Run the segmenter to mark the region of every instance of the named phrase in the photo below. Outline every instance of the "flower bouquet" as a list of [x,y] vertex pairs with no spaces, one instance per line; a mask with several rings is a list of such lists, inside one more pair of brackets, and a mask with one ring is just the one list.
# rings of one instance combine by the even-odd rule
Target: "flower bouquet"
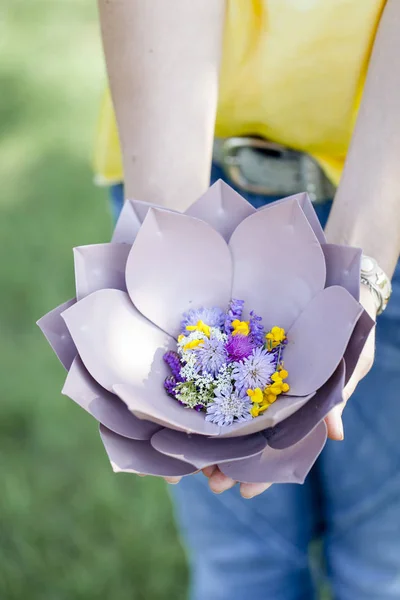
[[111,242],[74,248],[76,297],[43,316],[38,323],[68,373],[62,391],[100,422],[100,435],[114,470],[168,477],[188,475],[215,463],[223,473],[240,482],[302,482],[327,441],[324,417],[342,398],[342,390],[351,375],[373,323],[359,302],[360,249],[328,244],[307,194],[297,194],[257,210],[221,180],[216,183],[183,214],[138,201],[126,201]]

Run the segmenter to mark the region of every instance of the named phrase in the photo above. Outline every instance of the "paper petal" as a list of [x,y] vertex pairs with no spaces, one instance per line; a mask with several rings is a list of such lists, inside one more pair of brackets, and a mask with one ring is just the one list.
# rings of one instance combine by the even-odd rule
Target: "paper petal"
[[129,200],[124,203],[115,227],[112,238],[112,243],[127,243],[131,246],[141,226],[141,222],[131,202]]
[[364,309],[356,325],[344,354],[344,359],[346,368],[345,385],[346,385],[353,373],[370,332],[375,325],[375,322]]
[[255,212],[255,210],[250,203],[223,181],[220,179],[211,186],[206,193],[187,209],[185,214],[198,218],[208,223],[217,231],[221,234],[226,241],[229,241],[232,234],[241,221]]
[[141,226],[148,212],[151,208],[157,208],[172,212],[176,212],[164,207],[154,204],[142,201],[134,200],[126,200],[123,207],[119,218],[115,227],[112,239],[112,243],[127,243],[132,245]]
[[275,202],[271,204],[268,204],[259,208],[258,211],[266,210],[273,206],[294,200],[298,202],[304,213],[317,238],[321,244],[326,244],[326,238],[324,232],[309,196],[306,192],[302,192],[282,199]]
[[197,470],[194,466],[175,459],[157,452],[148,441],[140,441],[128,439],[117,434],[100,425],[100,435],[112,466],[114,472],[129,472],[167,477],[181,476],[193,473]]
[[184,461],[194,465],[199,469],[212,465],[228,461],[246,458],[257,454],[263,451],[266,445],[266,438],[260,434],[233,439],[207,438],[203,436],[193,435],[189,435],[166,429],[163,429],[152,437],[151,444],[157,451],[167,455]]
[[139,210],[137,206],[138,201],[132,200],[126,200],[124,203],[115,227],[112,238],[112,243],[126,243],[130,245],[133,243],[144,219],[142,205],[144,205],[150,208],[157,206],[153,204],[140,202]]
[[248,483],[302,483],[325,445],[326,439],[326,424],[322,421],[308,436],[296,444],[284,450],[277,450],[267,446],[264,452],[254,457],[243,460],[218,465],[223,473],[237,481]]
[[271,206],[268,210],[260,211],[244,220],[235,231],[229,244],[233,255],[234,271],[232,297],[245,300],[247,308],[262,316],[264,325],[267,330],[274,326],[279,326],[288,329],[314,296],[324,288],[326,272],[324,256],[320,245],[296,199]]
[[51,311],[39,319],[36,323],[39,327],[62,364],[68,371],[77,353],[76,347],[61,315],[66,309],[72,306],[76,303],[76,299],[71,299]]
[[126,264],[130,249],[129,244],[113,244],[99,244],[83,246],[74,248],[75,279],[76,283],[76,295],[78,301],[84,298],[95,291],[103,289],[115,289],[126,291],[125,274]]
[[360,278],[362,250],[354,247],[331,244],[326,244],[322,246],[325,257],[327,272],[326,283],[326,287],[337,285],[344,287],[358,302],[360,295]]
[[329,378],[334,372],[342,358],[358,319],[363,311],[362,306],[343,288],[334,286],[324,290],[313,299],[287,334],[288,343],[285,348],[283,357],[285,368],[289,374],[288,382],[290,386],[289,395],[303,396],[319,389]]
[[[131,386],[123,385],[114,385],[114,391],[126,404],[131,412],[132,412],[139,418],[147,419],[166,427],[179,431],[210,436],[217,436],[220,432],[220,428],[216,425],[205,420],[205,415],[194,410],[186,408],[181,405],[174,399],[164,394],[156,394],[150,387],[147,390],[145,385],[142,390]],[[152,380],[149,380],[150,385]]]
[[223,308],[227,307],[231,296],[232,263],[229,250],[222,237],[207,224],[197,219],[176,213],[151,209],[142,226],[133,245],[127,262],[126,277],[127,288],[133,302],[140,312],[163,330],[174,336],[178,335],[180,321],[183,313],[191,308],[219,306]]
[[80,356],[88,371],[101,386],[111,392],[115,383],[124,383],[143,388],[152,388],[153,392],[158,389],[160,394],[164,394],[163,380],[169,374],[162,357],[166,350],[175,348],[175,344],[172,338],[145,319],[133,306],[127,293],[117,290],[108,289],[95,292],[65,311],[62,315],[77,347]]
[[305,437],[316,427],[319,422],[323,420],[333,407],[342,402],[342,395],[344,384],[345,372],[344,361],[342,360],[337,370],[325,385],[298,411],[290,417],[273,428],[265,432],[270,446],[277,449],[283,449],[295,444]]
[[284,395],[279,397],[263,414],[256,418],[243,423],[238,423],[231,426],[221,428],[220,438],[229,438],[253,434],[274,426],[281,421],[287,418],[306,404],[313,395],[297,397]]
[[108,392],[98,384],[90,375],[84,366],[80,358],[76,356],[67,377],[62,392],[65,395],[69,397],[101,423],[114,432],[125,437],[137,440],[149,440],[154,433],[160,429],[159,426],[148,421],[137,419],[128,409],[124,403],[115,395]]

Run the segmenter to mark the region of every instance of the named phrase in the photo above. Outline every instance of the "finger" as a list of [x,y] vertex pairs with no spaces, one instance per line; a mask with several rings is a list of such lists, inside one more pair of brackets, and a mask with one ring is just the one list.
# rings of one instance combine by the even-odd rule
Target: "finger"
[[343,391],[343,399],[345,403],[354,392],[358,384],[368,373],[373,365],[375,350],[375,329],[372,329],[368,337],[353,373],[346,385]]
[[203,474],[208,478],[210,478],[217,468],[216,464],[211,466],[209,466],[202,469]]
[[340,441],[344,439],[344,432],[342,418],[342,414],[347,402],[354,392],[359,382],[369,371],[373,363],[374,351],[374,330],[372,330],[364,347],[363,351],[351,377],[350,378],[342,393],[343,402],[332,409],[325,419],[328,430],[328,436],[330,439]]
[[342,392],[343,402],[332,409],[325,419],[326,424],[328,429],[327,433],[329,438],[333,440],[340,441],[344,440],[344,431],[342,418],[342,414],[348,400],[355,390],[362,376],[358,366],[356,366],[355,370]]
[[233,487],[236,483],[236,481],[226,476],[216,467],[215,471],[212,474],[209,479],[209,484],[210,488],[214,493],[219,494]]
[[240,492],[243,498],[250,499],[265,492],[272,484],[270,483],[261,483],[263,484],[257,483],[253,484],[245,483],[240,484]]
[[325,422],[327,426],[327,433],[329,438],[333,440],[340,441],[344,440],[344,431],[342,419],[342,413],[345,407],[345,403],[341,403],[333,408],[325,418]]
[[164,480],[168,483],[172,485],[174,485],[180,482],[182,478],[180,477],[164,477]]
[[353,374],[349,380],[347,384],[343,390],[343,395],[342,393],[344,404],[345,405],[350,397],[354,392],[361,378],[362,378],[358,371],[357,366]]

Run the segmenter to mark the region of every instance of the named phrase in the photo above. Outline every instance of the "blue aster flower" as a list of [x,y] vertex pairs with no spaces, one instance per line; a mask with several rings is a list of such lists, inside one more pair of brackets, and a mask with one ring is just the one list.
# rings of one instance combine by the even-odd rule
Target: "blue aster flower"
[[276,365],[276,358],[265,350],[261,348],[256,348],[249,357],[240,362],[236,363],[232,372],[232,376],[236,383],[236,386],[239,391],[244,392],[248,389],[263,388],[270,382],[270,378],[275,371]]
[[252,418],[250,411],[251,409],[251,402],[249,398],[244,396],[241,394],[231,386],[227,386],[221,390],[215,392],[215,399],[207,408],[207,413],[205,419],[220,426],[227,426],[231,425],[235,422],[241,422],[249,420]]
[[192,309],[183,314],[183,318],[181,322],[181,331],[186,334],[186,326],[191,325],[196,325],[200,319],[204,323],[210,327],[215,327],[221,329],[224,323],[225,317],[226,316],[223,310],[218,307],[206,308],[202,307],[198,309]]
[[228,357],[224,342],[214,337],[205,339],[203,344],[199,345],[195,350],[198,367],[202,373],[208,373],[215,377],[216,377],[220,369],[227,361]]

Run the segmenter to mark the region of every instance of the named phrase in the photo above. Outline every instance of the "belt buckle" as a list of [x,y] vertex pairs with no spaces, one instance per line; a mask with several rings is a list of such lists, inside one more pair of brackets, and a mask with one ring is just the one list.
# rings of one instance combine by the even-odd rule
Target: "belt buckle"
[[[325,202],[329,198],[333,197],[334,189],[314,159],[308,154],[289,149],[279,144],[255,137],[230,137],[220,141],[218,152],[220,163],[225,173],[235,185],[243,191],[262,195],[283,197],[305,191],[309,193],[310,199],[315,203]],[[259,165],[253,170],[263,175],[259,181],[251,181],[246,175],[243,168],[245,161],[249,162],[248,151],[254,151],[254,162],[259,161]],[[265,155],[262,159],[256,158],[257,151],[262,151]]]
[[254,137],[230,137],[224,139],[220,147],[220,155],[221,165],[226,174],[236,186],[246,192],[269,196],[279,195],[280,191],[275,186],[261,185],[250,182],[243,172],[241,167],[240,152],[244,149],[260,150],[270,152],[280,156],[288,151],[281,145],[269,141]]

